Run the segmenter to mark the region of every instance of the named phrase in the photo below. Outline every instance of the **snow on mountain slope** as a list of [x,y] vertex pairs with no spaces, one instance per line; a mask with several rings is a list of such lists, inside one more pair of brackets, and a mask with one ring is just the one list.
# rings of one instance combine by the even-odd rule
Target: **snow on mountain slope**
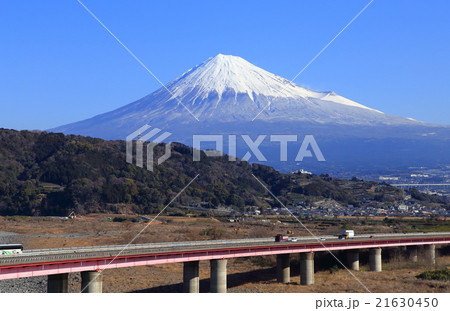
[[170,88],[173,94],[181,99],[194,87],[198,86],[196,99],[206,99],[211,92],[216,92],[220,101],[222,94],[229,90],[233,90],[235,94],[246,94],[253,101],[255,101],[255,95],[261,95],[266,97],[275,98],[305,99],[309,98],[326,100],[341,104],[367,109],[375,111],[375,110],[344,98],[332,92],[315,92],[299,86],[281,77],[266,71],[248,62],[241,57],[219,54],[196,67],[186,72],[167,86]]
[[383,112],[367,107],[355,102],[336,94],[337,93],[331,92],[327,92],[329,93],[323,93],[321,94],[326,94],[322,97],[318,97],[322,100],[330,101],[341,104],[355,107],[368,109],[374,111],[381,113],[383,113]]
[[183,96],[186,90],[194,86],[200,86],[199,93],[205,99],[210,92],[217,92],[220,97],[228,89],[232,89],[237,93],[247,94],[254,101],[253,94],[275,97],[293,98],[300,97],[310,97],[316,95],[316,93],[303,88],[299,87],[285,79],[275,75],[253,65],[240,57],[235,56],[218,54],[216,57],[210,58],[206,61],[198,66],[186,72],[169,85],[176,96]]
[[[272,123],[287,121],[292,122],[309,122],[319,124],[356,125],[372,126],[379,125],[419,125],[421,122],[387,114],[367,107],[331,92],[320,92],[309,90],[258,67],[237,56],[219,54],[192,68],[170,83],[154,92],[132,103],[117,109],[86,120],[59,127],[51,130],[60,132],[112,138],[122,138],[135,129],[147,123],[160,127],[173,128],[180,125],[197,124],[194,126],[238,122],[250,122],[258,115],[257,120]],[[200,120],[200,124],[187,110],[187,109]]]

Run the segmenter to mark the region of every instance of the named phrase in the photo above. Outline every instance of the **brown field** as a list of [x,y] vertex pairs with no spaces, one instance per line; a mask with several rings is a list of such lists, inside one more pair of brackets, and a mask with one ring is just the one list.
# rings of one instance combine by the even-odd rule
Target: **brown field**
[[[275,256],[245,258],[228,259],[228,291],[238,293],[273,292],[366,292],[355,278],[355,276],[372,292],[450,292],[450,282],[426,281],[415,278],[418,274],[429,269],[422,260],[415,264],[408,262],[404,257],[404,250],[399,249],[389,252],[383,267],[384,271],[377,273],[369,271],[363,255],[361,255],[361,271],[354,272],[354,277],[344,269],[338,269],[338,263],[332,258],[316,260],[315,284],[311,286],[300,286],[298,256],[291,256],[291,284],[280,284],[276,282],[275,271]],[[0,217],[0,232],[12,232],[17,233],[6,242],[22,243],[26,249],[67,247],[118,244],[126,244],[145,226],[145,222],[114,222],[107,219],[121,215],[90,215],[94,219],[75,219],[61,220],[53,218]],[[283,223],[283,218],[271,218],[271,223],[256,221],[234,223],[224,222],[214,218],[194,217],[177,217],[161,216],[158,223],[149,225],[140,237],[134,243],[166,242],[171,241],[224,239],[258,237],[268,237],[291,230],[295,236],[308,235],[299,223]],[[103,292],[181,292],[182,272],[183,264],[168,264],[151,266],[110,270],[104,271]],[[315,234],[335,234],[340,231],[341,227],[325,226],[320,223],[310,222],[304,224]],[[200,262],[200,284],[201,292],[209,292],[209,262]],[[353,228],[358,232],[370,233],[383,232],[393,232],[391,227],[381,225],[373,226],[360,226]],[[450,267],[450,258],[447,248],[440,248],[436,268]],[[80,278],[77,274],[71,281],[71,292],[80,291]],[[293,219],[285,217],[285,221]]]

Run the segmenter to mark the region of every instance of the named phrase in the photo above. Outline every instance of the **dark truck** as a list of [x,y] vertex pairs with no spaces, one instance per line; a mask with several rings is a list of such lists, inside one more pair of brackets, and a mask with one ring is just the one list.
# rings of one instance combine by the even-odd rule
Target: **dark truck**
[[275,237],[275,242],[287,242],[289,238],[290,237],[281,234],[277,234]]

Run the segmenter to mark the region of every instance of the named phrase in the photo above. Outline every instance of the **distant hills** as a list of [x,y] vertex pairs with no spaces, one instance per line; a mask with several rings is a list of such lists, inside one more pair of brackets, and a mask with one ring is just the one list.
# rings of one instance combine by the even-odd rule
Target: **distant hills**
[[[294,202],[302,201],[307,204],[326,199],[331,199],[344,206],[351,204],[357,206],[364,199],[375,200],[381,204],[391,204],[403,197],[403,190],[373,182],[366,182],[355,179],[350,181],[333,178],[326,175],[318,176],[303,174],[282,174],[270,167],[241,161],[229,162],[227,157],[206,157],[202,152],[202,161],[192,162],[192,148],[176,143],[172,145],[172,157],[161,165],[155,166],[153,172],[125,162],[125,141],[109,141],[88,137],[42,132],[35,132],[0,129],[0,215],[67,215],[73,210],[80,214],[96,212],[133,213],[145,214],[159,211],[199,173],[199,177],[173,203],[167,213],[173,213],[183,211],[182,207],[200,203],[213,210],[225,206],[241,212],[247,206],[257,206],[262,209],[279,205],[252,176],[257,177],[288,206]],[[436,198],[424,195],[421,200],[438,202]],[[156,147],[156,154],[162,154],[165,147],[161,144]]]

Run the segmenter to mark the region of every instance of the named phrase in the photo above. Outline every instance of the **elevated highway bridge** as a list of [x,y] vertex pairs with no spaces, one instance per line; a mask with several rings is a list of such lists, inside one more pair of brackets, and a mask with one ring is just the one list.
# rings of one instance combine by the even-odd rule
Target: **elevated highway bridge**
[[350,269],[359,270],[359,249],[369,249],[369,262],[371,271],[382,271],[381,248],[407,246],[410,259],[417,262],[417,246],[424,245],[428,262],[433,265],[435,261],[435,245],[450,243],[450,232],[434,233],[388,234],[360,235],[352,239],[340,240],[336,236],[298,237],[296,242],[275,242],[273,238],[179,242],[100,246],[68,248],[26,250],[21,254],[0,256],[0,280],[7,279],[49,275],[48,292],[66,292],[68,288],[68,273],[82,272],[82,287],[87,292],[101,292],[102,283],[101,270],[109,269],[172,263],[184,263],[184,287],[186,292],[199,292],[199,261],[208,259],[211,263],[211,292],[226,292],[226,266],[228,258],[273,255],[277,255],[277,280],[284,283],[290,282],[290,254],[300,253],[300,270],[301,284],[308,285],[314,283],[314,252],[347,250],[347,264]]

